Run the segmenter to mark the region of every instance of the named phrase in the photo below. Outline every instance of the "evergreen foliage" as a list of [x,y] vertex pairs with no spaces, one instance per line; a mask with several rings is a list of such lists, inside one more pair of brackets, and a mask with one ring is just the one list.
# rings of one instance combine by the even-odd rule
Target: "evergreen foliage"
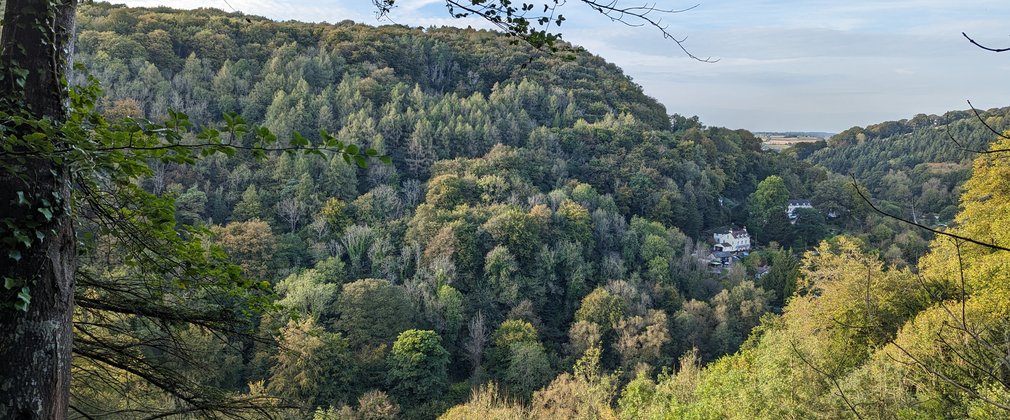
[[[185,115],[198,126],[243,121],[267,127],[282,145],[341,144],[350,155],[235,150],[201,159],[161,159],[120,184],[125,194],[159,204],[161,211],[134,217],[160,217],[159,235],[226,265],[228,279],[253,279],[263,311],[213,287],[171,290],[157,297],[166,301],[215,302],[249,323],[219,336],[195,327],[158,329],[127,316],[98,331],[98,339],[130,345],[130,355],[151,364],[172,364],[216,393],[273,401],[265,410],[296,418],[578,418],[786,418],[866,416],[870,417],[988,416],[1007,395],[1004,369],[987,344],[1006,345],[1005,257],[997,252],[933,237],[872,213],[856,192],[868,189],[890,210],[904,211],[903,203],[917,203],[915,213],[949,221],[958,208],[950,205],[968,175],[966,155],[924,141],[941,134],[928,117],[846,131],[819,150],[764,151],[750,132],[705,126],[695,118],[671,115],[614,66],[588,53],[548,54],[485,30],[283,22],[213,10],[134,9],[99,3],[80,6],[79,60],[108,88],[97,108],[108,115],[167,122]],[[74,401],[90,416],[137,408],[163,413],[186,408],[159,384],[132,377],[128,369],[76,358]],[[1006,167],[996,155],[977,158],[952,230],[1006,245]],[[711,233],[718,228],[747,225],[758,249],[726,271],[708,265]],[[145,273],[114,242],[89,244],[86,274],[117,278]],[[144,339],[191,336],[199,354],[215,354],[214,366],[198,368],[145,347]],[[970,144],[985,144],[964,114],[950,126]],[[788,199],[810,199],[816,209],[798,211],[794,225],[785,213]],[[86,282],[81,302],[99,303],[108,292]],[[78,315],[84,332],[100,312],[84,310]],[[851,157],[858,185],[839,175]],[[188,131],[179,141],[193,144],[201,138]],[[82,352],[93,351],[94,340],[83,339]]]

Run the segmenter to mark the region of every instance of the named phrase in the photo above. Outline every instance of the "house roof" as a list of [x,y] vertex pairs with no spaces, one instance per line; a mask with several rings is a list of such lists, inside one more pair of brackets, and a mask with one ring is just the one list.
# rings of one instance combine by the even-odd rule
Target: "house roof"
[[810,206],[811,204],[810,200],[807,200],[802,199],[798,200],[789,200],[789,205],[794,206]]
[[714,231],[713,234],[718,235],[731,235],[735,238],[743,237],[744,236],[749,236],[747,231],[745,227],[741,229],[731,228],[721,228]]

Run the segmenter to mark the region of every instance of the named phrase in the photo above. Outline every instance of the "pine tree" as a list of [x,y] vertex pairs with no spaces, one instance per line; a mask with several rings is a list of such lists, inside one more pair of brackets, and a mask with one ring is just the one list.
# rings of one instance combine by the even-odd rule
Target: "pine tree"
[[231,219],[234,221],[245,221],[257,218],[263,217],[264,213],[263,203],[257,190],[255,185],[250,185],[243,193],[240,200],[233,210]]
[[416,123],[408,145],[406,161],[408,172],[417,178],[426,178],[429,173],[431,164],[434,162],[434,153],[433,149],[434,131],[432,125],[426,118],[422,118]]

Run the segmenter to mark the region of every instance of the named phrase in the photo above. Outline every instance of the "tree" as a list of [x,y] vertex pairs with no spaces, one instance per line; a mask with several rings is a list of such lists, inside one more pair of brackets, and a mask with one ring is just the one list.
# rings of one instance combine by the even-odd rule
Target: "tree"
[[621,320],[615,327],[618,332],[618,337],[614,346],[621,356],[623,367],[627,372],[643,366],[658,366],[661,361],[663,347],[670,339],[667,316],[665,312],[658,310],[649,310],[645,316],[634,316]]
[[[16,226],[33,226],[28,247],[20,248],[5,243],[0,273],[8,286],[0,295],[0,376],[4,384],[0,389],[0,417],[30,419],[67,418],[70,386],[74,276],[76,268],[76,241],[70,205],[72,166],[29,154],[25,157],[19,154],[27,149],[19,147],[0,153],[0,215]],[[5,80],[0,86],[0,135],[21,137],[40,134],[27,124],[12,123],[13,116],[60,125],[69,115],[67,86],[62,83],[71,61],[70,52],[75,23],[76,0],[45,2],[29,0],[8,0],[1,4],[2,22],[0,29],[0,74]],[[38,141],[48,141],[53,148],[64,147],[63,138],[42,136]],[[13,233],[5,230],[0,236],[8,237]],[[17,303],[21,310],[10,310]]]
[[515,343],[509,346],[509,361],[504,373],[504,379],[510,390],[524,399],[528,399],[534,391],[547,384],[550,380],[552,372],[548,357],[542,344],[538,342]]
[[453,174],[447,174],[433,177],[428,184],[425,200],[427,203],[439,208],[452,209],[459,205],[468,203],[473,200],[475,186],[472,178],[462,178]]
[[531,418],[529,412],[521,405],[505,397],[496,384],[492,382],[481,386],[472,392],[469,400],[464,404],[456,406],[442,414],[439,418],[450,420],[465,420],[479,418],[509,420],[519,420]]
[[505,379],[506,371],[510,365],[512,353],[512,346],[520,344],[533,344],[540,345],[538,333],[531,323],[526,321],[509,319],[502,322],[494,332],[491,337],[493,346],[488,353],[488,359],[487,363],[490,374],[501,379]]
[[399,417],[400,412],[400,408],[385,392],[375,390],[364,393],[358,400],[357,418],[364,420],[393,420]]
[[766,232],[773,229],[785,229],[781,225],[783,220],[788,220],[786,217],[778,217],[780,212],[784,216],[786,211],[789,198],[789,193],[782,178],[773,174],[759,183],[756,191],[748,197],[747,208],[749,215],[749,225],[758,237],[765,241],[778,239],[776,238],[767,239]]
[[371,227],[360,225],[354,225],[345,229],[342,242],[351,262],[351,269],[353,273],[360,274],[363,268],[363,261],[367,251],[374,239],[374,233]]
[[175,201],[176,205],[176,218],[181,224],[190,225],[196,225],[200,224],[207,202],[207,195],[195,186],[193,186],[178,196]]
[[464,307],[465,298],[463,294],[448,284],[442,284],[437,291],[437,305],[439,309],[438,320],[436,328],[446,340],[447,346],[454,350],[459,332],[465,320]]
[[717,324],[712,308],[703,301],[691,300],[683,304],[683,307],[674,314],[674,324],[682,344],[682,352],[693,348],[703,350],[706,359],[711,357],[711,335]]
[[232,222],[222,227],[218,226],[213,227],[212,231],[216,236],[216,242],[232,257],[238,261],[246,276],[259,279],[269,279],[273,268],[272,259],[277,246],[277,240],[266,222],[257,219],[253,219],[245,222]]
[[825,237],[827,230],[827,224],[823,213],[816,209],[799,208],[795,210],[796,220],[792,230],[795,235],[795,242],[804,246],[812,245],[818,243],[821,239]]
[[775,293],[770,302],[773,306],[782,308],[795,291],[797,279],[799,275],[799,261],[787,250],[782,249],[772,250],[771,260],[770,263],[771,267],[767,273],[759,279],[760,287],[767,291]]
[[471,319],[468,324],[468,340],[465,346],[465,355],[472,364],[472,371],[471,378],[474,383],[481,383],[481,370],[484,351],[490,335],[486,326],[483,314],[478,311]]
[[620,296],[616,296],[600,286],[584,297],[578,310],[575,314],[576,321],[585,321],[594,323],[606,330],[614,328],[623,317],[625,313],[626,302]]
[[711,304],[717,324],[714,335],[718,340],[719,349],[721,354],[726,354],[735,352],[750,333],[753,328],[758,325],[761,318],[769,309],[769,293],[754,285],[752,281],[744,281],[730,289],[724,289],[711,300]]
[[559,418],[617,418],[610,405],[616,391],[616,376],[600,373],[600,363],[601,349],[592,348],[576,362],[573,373],[564,373],[555,378],[548,386],[534,393],[531,404],[534,418],[554,419]]
[[[263,129],[253,129],[255,139],[244,141],[241,134],[250,133],[238,117],[229,114],[226,131],[211,129],[201,132],[202,145],[183,144],[191,124],[186,115],[173,112],[164,123],[109,122],[93,108],[100,91],[94,81],[74,91],[70,116],[55,126],[53,118],[33,118],[25,107],[10,113],[13,104],[0,112],[4,129],[24,126],[24,132],[5,131],[0,159],[3,179],[12,182],[14,212],[5,220],[4,255],[18,263],[4,277],[6,300],[18,310],[0,314],[3,340],[31,339],[34,335],[14,332],[32,327],[15,327],[41,310],[50,317],[65,309],[64,318],[45,320],[47,341],[5,344],[2,351],[15,348],[39,352],[30,359],[40,368],[25,370],[18,356],[4,357],[1,370],[20,373],[8,375],[12,402],[30,396],[32,402],[4,406],[23,418],[36,418],[42,410],[63,410],[63,385],[48,384],[51,379],[76,381],[74,386],[87,393],[108,384],[117,396],[130,394],[124,383],[98,379],[131,374],[147,388],[145,402],[169,395],[180,403],[174,410],[210,416],[222,412],[262,411],[265,397],[236,396],[207,385],[185,368],[199,365],[192,347],[177,337],[189,325],[198,325],[229,337],[248,336],[248,319],[265,305],[261,294],[270,284],[246,279],[238,266],[230,264],[221,248],[210,244],[205,230],[177,225],[172,197],[159,197],[142,190],[139,178],[152,174],[150,162],[192,164],[202,156],[218,153],[234,154],[240,147],[262,157],[273,136]],[[141,404],[123,410],[105,403],[116,398],[97,389],[98,403],[73,409],[86,417],[113,411],[127,415],[166,409],[164,405],[149,408]],[[75,329],[74,364],[90,367],[69,380],[55,364],[50,371],[47,364],[69,359],[71,348],[60,334],[64,326]],[[51,249],[63,230],[84,229],[82,252],[73,251],[76,241]],[[72,324],[70,309],[62,308],[64,292],[72,294],[82,323]],[[52,168],[37,183],[28,179],[24,166]],[[76,187],[72,190],[47,190],[63,172]],[[56,286],[57,274],[47,274],[52,268],[60,268],[59,276],[74,276],[72,283]],[[43,379],[31,379],[32,372],[50,375]],[[43,414],[43,418],[65,418],[65,414]],[[26,218],[22,206],[35,211]],[[59,94],[60,86],[45,94]],[[62,225],[46,226],[55,219]],[[20,267],[22,261],[36,266]],[[334,143],[333,150],[345,150]],[[35,195],[46,190],[45,198]]]
[[277,302],[278,305],[295,310],[303,317],[311,317],[317,320],[330,312],[337,295],[338,285],[327,281],[323,274],[314,268],[300,273],[293,274],[282,280],[276,286],[277,292],[284,297]]
[[236,221],[245,221],[256,218],[261,218],[264,214],[262,200],[255,185],[250,184],[248,188],[242,193],[240,202],[233,208],[232,219]]
[[[912,398],[921,398],[926,395],[945,400],[925,416],[951,412],[976,415],[980,418],[1005,416],[1010,410],[1003,349],[1006,342],[1008,304],[1006,298],[1010,276],[1005,266],[1007,244],[1010,244],[1010,231],[1006,223],[1010,210],[1010,196],[1006,187],[1010,169],[1005,163],[1006,152],[1010,150],[1010,139],[1005,134],[974,160],[972,177],[965,185],[956,227],[943,231],[932,242],[929,253],[919,261],[924,290],[937,289],[929,294],[930,306],[915,315],[882,351],[899,367],[899,374],[908,376],[915,388]],[[961,366],[978,367],[966,369]]]
[[510,319],[503,322],[492,336],[495,346],[506,351],[512,344],[523,343],[532,343],[539,342],[538,334],[535,328],[528,321],[514,320]]
[[589,243],[592,237],[592,230],[590,216],[587,210],[577,203],[570,201],[563,201],[555,213],[555,219],[558,224],[558,230],[561,236],[566,239],[576,243],[585,244]]
[[837,218],[845,217],[850,209],[852,205],[851,201],[852,195],[848,188],[851,187],[851,181],[839,175],[831,176],[826,180],[818,183],[814,189],[812,198],[817,208],[830,217]]
[[334,197],[330,197],[324,204],[318,213],[321,219],[332,234],[338,236],[342,235],[345,229],[351,224],[351,220],[347,213],[347,205],[341,199]]
[[327,332],[317,325],[311,317],[300,321],[291,321],[282,330],[278,339],[280,350],[271,369],[268,390],[292,402],[309,408],[346,401],[351,396],[353,366],[347,342],[340,334]]
[[409,172],[417,178],[424,178],[428,175],[430,166],[435,161],[435,151],[433,150],[434,134],[432,124],[426,119],[419,119],[416,124],[413,132],[410,138],[406,160]]
[[516,260],[505,246],[498,245],[486,254],[484,271],[487,283],[491,286],[493,295],[497,301],[506,304],[514,304],[519,296],[518,284],[513,277],[518,268]]
[[574,322],[571,326],[568,333],[569,341],[567,348],[568,353],[573,356],[581,356],[588,350],[595,347],[600,347],[602,344],[602,333],[600,325],[593,322],[583,320]]
[[388,380],[392,390],[397,399],[406,405],[415,406],[426,401],[437,400],[448,386],[448,379],[446,369],[449,361],[448,352],[442,347],[441,338],[434,331],[418,330],[411,329],[401,333],[393,345],[389,358]]
[[291,196],[285,198],[278,202],[276,206],[278,215],[288,222],[290,227],[290,233],[294,233],[296,231],[298,224],[306,210],[306,204],[297,196]]
[[[0,76],[10,82],[0,84],[0,132],[4,147],[0,154],[0,175],[4,237],[2,275],[6,288],[0,297],[5,307],[0,316],[0,369],[6,382],[0,395],[4,402],[0,417],[25,418],[67,418],[72,351],[78,358],[73,365],[93,368],[79,371],[77,386],[94,389],[94,379],[131,372],[155,393],[162,391],[180,399],[193,412],[207,413],[230,404],[211,388],[182,375],[176,367],[146,357],[151,350],[179,355],[195,351],[165,337],[181,333],[177,326],[191,322],[228,334],[244,327],[228,305],[201,299],[207,294],[230,293],[231,304],[247,303],[253,283],[238,281],[238,269],[226,263],[219,249],[208,248],[200,230],[176,228],[172,200],[141,191],[137,178],[154,173],[148,162],[183,163],[195,161],[179,153],[193,149],[178,144],[186,123],[179,113],[173,116],[175,130],[153,133],[167,126],[112,125],[93,109],[100,91],[93,82],[69,92],[64,80],[73,29],[75,1],[45,2],[15,1],[2,3],[4,25],[0,37]],[[116,322],[150,326],[156,318],[161,327],[133,329],[135,336],[117,334]],[[79,253],[74,231],[81,228],[92,235]],[[193,286],[187,300],[178,300],[180,285]],[[98,255],[105,257],[103,271],[88,263]],[[75,302],[78,317],[88,321],[75,325],[71,321]],[[166,144],[159,153],[152,153],[155,143]],[[244,404],[226,407],[238,411],[250,408]],[[70,328],[79,335],[71,347]],[[150,295],[157,289],[159,300]]]
[[546,222],[529,213],[525,213],[517,208],[511,207],[493,216],[481,227],[494,239],[506,247],[509,252],[513,254],[518,262],[525,265],[533,259],[534,254],[538,249],[541,234],[546,230]]
[[392,343],[399,333],[408,329],[413,318],[410,303],[402,287],[391,284],[387,280],[363,279],[344,285],[338,300],[337,307],[340,317],[335,325],[346,333],[353,349],[365,346],[374,347]]

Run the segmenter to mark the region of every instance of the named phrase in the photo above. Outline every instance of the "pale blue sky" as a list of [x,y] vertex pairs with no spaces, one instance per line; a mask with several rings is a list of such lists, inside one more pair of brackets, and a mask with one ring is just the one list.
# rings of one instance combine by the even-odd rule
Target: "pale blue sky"
[[[934,113],[967,108],[966,99],[983,108],[1010,105],[1010,53],[988,53],[971,46],[959,33],[964,30],[981,42],[1001,47],[1010,46],[1010,0],[848,0],[773,1],[765,0],[658,0],[657,7],[684,8],[699,2],[697,9],[663,18],[675,35],[688,36],[687,46],[695,55],[719,58],[719,63],[701,63],[688,58],[653,29],[628,27],[599,16],[577,1],[569,1],[561,10],[569,20],[562,28],[566,39],[621,66],[650,95],[665,103],[670,114],[699,115],[705,124],[763,131],[786,130],[839,131],[852,126],[911,117],[917,113]],[[227,0],[237,10],[278,20],[325,21],[334,22],[349,19],[370,24],[390,23],[376,20],[371,0]],[[488,27],[482,21],[450,19],[442,0],[399,0],[390,17],[395,23],[417,26],[446,25]],[[117,0],[133,6],[212,7],[231,10],[224,0]],[[629,6],[642,3],[620,0]]]

